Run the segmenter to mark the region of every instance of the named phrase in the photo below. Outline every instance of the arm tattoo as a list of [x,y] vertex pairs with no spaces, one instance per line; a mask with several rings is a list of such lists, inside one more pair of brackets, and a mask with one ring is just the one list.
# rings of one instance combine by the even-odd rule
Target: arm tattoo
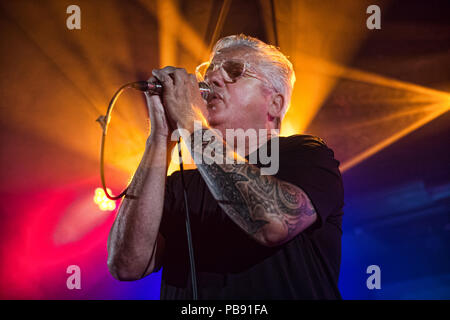
[[[261,175],[259,167],[246,163],[241,164],[222,162],[227,164],[219,164],[213,161],[205,165],[205,159],[208,155],[203,152],[208,146],[217,150],[221,147],[225,148],[224,142],[219,139],[212,139],[208,142],[198,141],[191,134],[191,152],[195,154],[195,150],[202,152],[203,161],[196,165],[214,197],[227,215],[245,231],[251,235],[256,236],[261,232],[264,226],[271,224],[276,225],[278,230],[282,233],[284,238],[293,237],[296,230],[301,230],[303,221],[315,214],[315,210],[307,195],[297,186],[280,180],[272,176]],[[201,148],[196,149],[194,143],[201,144]],[[199,154],[197,159],[202,159]]]

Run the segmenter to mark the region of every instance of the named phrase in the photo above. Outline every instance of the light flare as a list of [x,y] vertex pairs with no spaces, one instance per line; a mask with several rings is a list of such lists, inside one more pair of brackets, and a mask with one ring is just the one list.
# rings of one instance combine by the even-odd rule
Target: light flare
[[[116,204],[115,201],[109,199],[102,188],[96,188],[95,193],[95,195],[93,199],[94,201],[102,211],[112,211],[116,208]],[[108,188],[106,188],[109,194],[112,194],[111,190]]]

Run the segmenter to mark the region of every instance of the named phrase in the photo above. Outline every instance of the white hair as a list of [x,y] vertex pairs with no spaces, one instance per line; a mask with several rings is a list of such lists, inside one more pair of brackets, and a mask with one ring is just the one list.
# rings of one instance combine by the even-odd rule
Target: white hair
[[281,122],[289,107],[293,88],[296,79],[292,64],[284,54],[276,47],[265,43],[259,39],[241,34],[237,35],[233,35],[222,38],[214,45],[211,55],[211,60],[217,52],[225,48],[240,47],[248,47],[254,49],[259,55],[261,59],[258,63],[259,70],[261,74],[273,87],[275,91],[283,95],[284,99],[280,120]]

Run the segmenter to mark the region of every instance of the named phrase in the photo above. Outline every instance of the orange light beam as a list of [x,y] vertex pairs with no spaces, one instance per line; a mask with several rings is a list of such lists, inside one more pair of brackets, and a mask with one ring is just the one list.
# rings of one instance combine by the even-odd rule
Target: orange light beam
[[[320,72],[330,76],[335,76],[340,78],[352,80],[396,89],[402,89],[406,91],[417,93],[444,99],[450,99],[450,94],[442,91],[407,82],[383,76],[376,74],[347,67],[326,61],[317,61],[315,62],[324,69]],[[309,58],[313,61],[319,59]]]
[[346,127],[346,130],[352,130],[354,129],[386,122],[394,119],[421,113],[428,111],[436,110],[436,104],[432,104],[425,107],[418,108],[414,110],[410,110],[398,112],[387,116],[371,120],[366,121],[349,126]]
[[[172,61],[176,62],[175,56],[176,50],[175,42],[170,44],[169,39],[177,40],[199,61],[203,61],[207,59],[208,55],[208,49],[203,40],[191,26],[182,16],[177,8],[175,1],[171,0],[158,0],[156,6],[141,0],[141,3],[148,11],[156,16],[161,27],[165,29],[167,33],[160,33],[161,44],[160,45],[165,48],[161,53],[161,59],[165,59],[165,54],[172,58],[166,60],[169,62]],[[161,65],[166,65],[164,60],[162,60]],[[171,53],[170,50],[174,50]]]
[[426,116],[420,120],[401,130],[397,133],[386,139],[385,139],[372,147],[352,158],[352,159],[341,164],[340,169],[342,173],[354,166],[386,147],[413,131],[429,122],[443,114],[448,111],[450,107],[450,102],[446,106],[442,107]]
[[231,0],[225,0],[222,5],[221,8],[219,15],[213,34],[208,48],[208,52],[211,52],[212,49],[219,36],[228,13],[231,2]]

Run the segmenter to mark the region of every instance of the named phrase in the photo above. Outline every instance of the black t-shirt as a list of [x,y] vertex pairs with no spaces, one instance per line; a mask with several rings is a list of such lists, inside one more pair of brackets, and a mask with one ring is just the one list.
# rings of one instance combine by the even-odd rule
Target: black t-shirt
[[[343,188],[341,176],[338,168],[339,162],[335,160],[333,151],[326,146],[320,138],[307,135],[295,135],[279,138],[279,169],[276,177],[299,187],[308,194],[318,214],[318,218],[314,224],[283,245],[276,247],[266,247],[256,242],[229,218],[214,199],[198,170],[188,170],[184,172],[189,204],[191,226],[197,276],[199,299],[341,299],[337,284],[340,265],[342,224]],[[185,210],[180,171],[176,171],[167,180],[164,210],[160,230],[166,241],[162,268],[161,299],[192,299],[191,282],[185,220]]]

